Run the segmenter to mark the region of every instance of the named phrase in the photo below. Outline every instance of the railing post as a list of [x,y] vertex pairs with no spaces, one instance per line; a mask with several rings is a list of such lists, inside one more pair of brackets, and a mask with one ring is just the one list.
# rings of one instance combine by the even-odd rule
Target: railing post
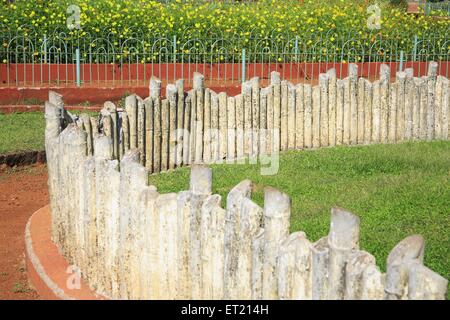
[[176,59],[177,43],[177,38],[175,34],[173,37],[173,61],[174,67],[173,65],[174,75],[174,82],[176,79],[176,74],[177,70],[176,65]]
[[242,50],[242,81],[243,84],[246,80],[246,52],[244,47]]
[[418,38],[416,34],[414,37],[413,52],[413,61],[417,61],[417,52]]
[[298,62],[298,36],[296,36],[295,41],[295,45],[294,49],[295,55],[295,61]]
[[45,33],[44,35],[44,60],[46,64],[47,62],[47,37]]
[[403,67],[404,53],[402,49],[400,52],[400,60],[399,71],[403,71]]
[[76,83],[77,87],[79,87],[81,86],[80,73],[80,51],[78,47],[76,50]]

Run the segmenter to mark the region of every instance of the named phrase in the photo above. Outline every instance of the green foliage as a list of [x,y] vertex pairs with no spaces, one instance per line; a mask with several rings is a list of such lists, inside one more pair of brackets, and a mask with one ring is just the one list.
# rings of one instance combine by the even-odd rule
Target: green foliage
[[[82,61],[122,63],[127,62],[191,61],[190,55],[195,54],[198,61],[238,61],[242,48],[248,48],[249,59],[277,61],[286,60],[286,53],[300,52],[295,61],[338,61],[342,60],[367,61],[369,51],[373,51],[382,58],[389,60],[401,50],[411,53],[413,36],[421,38],[442,38],[441,43],[425,44],[426,52],[432,50],[444,54],[449,54],[445,41],[449,26],[448,20],[435,20],[430,17],[409,15],[403,8],[380,0],[381,16],[381,30],[370,30],[367,26],[368,14],[366,2],[354,0],[305,1],[304,5],[297,1],[257,1],[243,4],[211,1],[171,1],[167,4],[149,0],[74,0],[40,1],[17,0],[10,4],[3,0],[0,13],[0,41],[3,45],[0,49],[0,57],[3,62],[29,61],[34,56],[34,62],[43,60],[44,33],[48,41],[47,46],[54,50],[49,59],[57,59],[73,63],[74,48],[80,47]],[[71,14],[66,12],[69,5],[79,5],[81,29],[69,30],[66,25],[67,19]],[[295,37],[299,37],[299,49],[294,51]],[[19,52],[19,57],[2,51]],[[267,57],[261,58],[261,52],[268,52]],[[175,35],[177,42],[172,43]]]

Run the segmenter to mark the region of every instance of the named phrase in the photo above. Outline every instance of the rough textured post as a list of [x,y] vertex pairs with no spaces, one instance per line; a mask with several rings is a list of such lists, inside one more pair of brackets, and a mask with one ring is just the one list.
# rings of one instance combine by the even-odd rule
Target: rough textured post
[[52,221],[52,239],[55,243],[59,243],[58,231],[58,227],[60,216],[59,205],[59,179],[61,178],[58,172],[58,140],[61,130],[61,109],[49,102],[45,102],[45,145],[49,178],[48,179]]
[[378,267],[371,263],[363,272],[361,283],[361,293],[362,291],[361,298],[363,300],[382,300],[384,297],[384,293],[385,275],[381,273]]
[[430,140],[434,139],[435,135],[435,119],[436,99],[435,95],[437,75],[437,70],[438,66],[437,62],[431,61],[428,68],[428,77],[427,86],[428,90],[427,117],[427,139]]
[[173,193],[161,194],[156,200],[155,208],[159,215],[159,253],[159,261],[161,268],[159,269],[160,277],[159,275],[160,299],[171,299],[176,298],[177,294],[178,278],[178,267],[176,262],[177,256],[177,194]]
[[[375,81],[373,84],[372,108],[372,143],[381,143],[381,136],[382,128],[381,130],[382,122],[382,118],[384,119],[384,114],[382,117],[381,103],[381,86],[380,81]],[[386,128],[386,140],[387,138],[387,122],[383,122]],[[387,110],[386,111],[386,120],[387,118]],[[388,105],[387,103],[386,109]]]
[[298,84],[296,87],[296,130],[295,132],[296,136],[295,140],[296,142],[296,149],[303,149],[304,145],[304,88],[303,84]]
[[271,187],[265,188],[264,203],[265,243],[264,251],[265,255],[263,270],[263,299],[276,299],[279,297],[278,292],[278,285],[276,275],[276,270],[277,258],[279,251],[280,241],[288,236],[289,232],[289,225],[291,201],[287,195]]
[[313,300],[323,300],[327,299],[328,277],[329,251],[328,241],[328,237],[323,237],[313,244],[311,250],[311,270],[312,274],[311,277],[311,296]]
[[227,153],[227,96],[226,92],[222,92],[218,94],[219,106],[219,161],[222,162],[222,160],[226,159]]
[[224,287],[223,289],[224,275],[223,265],[224,259],[224,236],[225,214],[225,210],[220,207],[221,197],[218,195],[210,195],[205,201],[201,209],[201,222],[200,231],[201,253],[202,263],[201,267],[202,275],[202,299],[223,299]]
[[413,107],[412,114],[412,138],[417,141],[420,137],[420,106],[421,102],[420,95],[420,88],[422,85],[422,80],[419,78],[413,78],[413,92],[412,109]]
[[145,139],[145,135],[146,131],[145,126],[145,107],[143,98],[137,97],[138,107],[138,113],[137,126],[138,138],[137,136],[138,143],[138,147],[140,154],[140,161],[141,165],[145,165],[145,154],[146,156],[145,147],[146,142]]
[[329,252],[328,290],[328,299],[341,300],[344,298],[345,281],[345,268],[348,257],[353,250],[357,250],[359,247],[359,226],[360,222],[359,218],[351,213],[338,208],[333,208],[331,214],[331,221],[330,230],[328,238]]
[[[211,162],[217,162],[219,159],[220,144],[219,139],[219,99],[217,93],[211,91],[211,132],[210,137],[211,141],[210,144],[211,158]],[[241,108],[240,113],[241,111],[241,115],[243,111]]]
[[372,134],[372,116],[373,118],[372,109],[373,94],[372,83],[366,79],[365,83],[364,98],[364,111],[365,115],[364,120],[364,144],[368,144],[371,142]]
[[253,255],[252,262],[252,295],[251,300],[258,300],[262,299],[263,274],[264,252],[264,229],[260,228],[256,234],[253,240],[252,245],[252,251]]
[[141,216],[142,242],[143,249],[142,254],[140,268],[140,285],[141,289],[140,294],[140,299],[157,299],[160,297],[159,280],[159,273],[160,262],[158,254],[159,247],[154,244],[159,243],[159,213],[155,207],[156,201],[159,195],[154,188],[151,186],[142,191],[139,198],[139,202],[140,210],[143,214]]
[[[93,136],[91,123],[89,115],[83,112],[80,116],[81,121],[82,119],[83,127],[87,135],[87,155],[92,155],[93,153]],[[116,152],[118,152],[118,146],[117,144],[117,148]],[[113,126],[114,128],[114,123]]]
[[233,162],[236,157],[236,136],[235,138],[236,131],[236,118],[235,97],[228,97],[227,102],[227,152],[226,159]]
[[305,83],[304,88],[304,145],[307,149],[312,147],[312,89],[311,85]]
[[194,84],[193,88],[196,92],[196,113],[195,121],[196,119],[195,130],[196,133],[195,138],[195,163],[203,163],[203,140],[204,118],[203,120],[204,114],[204,77],[202,74],[195,72],[194,75]]
[[280,135],[281,113],[281,85],[280,74],[277,72],[271,72],[271,84],[273,87],[273,122],[272,145],[273,147],[272,152],[276,152],[280,151],[280,139],[281,133]]
[[184,80],[179,78],[175,83],[177,90],[177,113],[176,117],[177,125],[176,142],[177,140],[176,166],[178,167],[182,165],[183,163],[184,139],[184,134],[183,130],[184,126],[184,116],[185,112],[184,107],[185,103],[184,90]]
[[252,109],[251,111],[252,105],[252,83],[249,81],[242,83],[242,94],[244,105],[243,104],[244,122],[244,156],[247,157],[251,154],[252,146]]
[[127,96],[125,100],[125,109],[127,113],[129,122],[129,127],[130,145],[130,149],[136,148],[138,147],[137,134],[137,107],[138,109],[137,102],[138,104],[136,95],[132,94],[134,95]]
[[336,87],[337,83],[336,72],[335,68],[333,68],[329,70],[328,69],[327,74],[329,78],[329,84],[328,91],[329,95],[328,102],[329,102],[328,107],[328,124],[329,138],[328,145],[333,146],[336,144],[336,113],[337,93],[337,89]]
[[144,100],[145,116],[145,167],[151,172],[153,172],[153,157],[154,149],[153,151],[154,135],[153,137],[154,131],[154,115],[153,100],[149,97]]
[[169,101],[168,99],[163,99],[161,103],[161,171],[165,171],[168,170],[169,166],[169,124],[170,120]]
[[344,98],[343,119],[343,144],[348,145],[350,144],[350,140],[351,134],[350,135],[351,127],[351,81],[350,77],[348,77],[343,80],[344,84]]
[[120,292],[122,298],[137,299],[141,290],[139,275],[141,254],[142,250],[141,245],[142,235],[139,231],[141,214],[139,210],[139,199],[141,192],[148,186],[148,172],[144,167],[139,164],[139,151],[135,149],[127,152],[122,159],[120,165],[120,232],[121,238],[120,259],[120,268],[122,276]]
[[236,159],[243,159],[244,155],[244,105],[243,96],[240,94],[235,96],[236,124]]
[[344,121],[344,106],[345,108],[344,99],[344,81],[339,79],[338,78],[336,85],[336,145],[342,145],[343,143]]
[[258,77],[253,77],[250,81],[252,84],[252,148],[251,155],[254,157],[258,155],[259,151],[259,139],[260,117],[260,85]]
[[350,126],[350,144],[354,145],[357,144],[358,122],[358,92],[357,88],[358,80],[358,65],[351,63],[349,66],[350,90],[350,115],[351,119]]
[[441,139],[442,113],[442,76],[437,76],[436,84],[435,89],[435,111],[434,132],[434,138],[437,139]]
[[329,128],[328,130],[329,122],[328,114],[329,102],[329,76],[326,72],[326,74],[319,74],[320,96],[320,146],[328,146],[329,138]]
[[360,300],[363,294],[362,281],[364,271],[370,266],[375,264],[375,258],[367,252],[363,251],[357,251],[350,254],[347,261],[345,268],[345,272],[344,297],[345,300]]
[[199,299],[202,295],[201,278],[202,274],[201,267],[201,245],[200,238],[201,208],[206,198],[211,194],[212,178],[212,171],[208,167],[200,165],[194,165],[191,170],[190,183],[190,192],[191,196],[190,201],[190,209],[189,222],[190,226],[189,231],[189,238],[190,250],[188,267],[189,275],[191,280],[192,296],[193,299]]
[[376,97],[374,94],[374,106],[376,106],[376,112],[374,115],[374,124],[377,124],[376,131],[375,133],[377,138],[374,142],[379,142],[386,143],[388,140],[388,114],[389,110],[390,82],[390,67],[385,64],[380,64],[380,78],[379,82],[375,88],[376,92]]
[[176,86],[172,84],[168,84],[166,88],[166,93],[167,99],[169,103],[169,107],[168,138],[168,169],[175,169],[176,157],[176,133],[177,121],[176,117],[177,113],[177,102],[178,92]]
[[204,99],[205,97],[204,106],[204,134],[203,138],[204,142],[203,161],[207,164],[211,162],[211,93],[210,89],[206,88],[205,90],[205,94]]
[[414,105],[415,85],[413,79],[413,69],[405,69],[406,76],[405,87],[405,92],[404,115],[404,139],[411,140],[413,136],[413,113]]
[[153,147],[154,151],[153,154],[153,172],[161,172],[161,140],[162,136],[161,125],[162,118],[161,117],[161,100],[158,96],[153,100],[154,120],[154,140]]
[[152,76],[150,80],[149,91],[149,95],[152,100],[159,99],[161,98],[161,80],[153,76]]
[[191,129],[191,100],[189,96],[185,98],[185,107],[184,111],[183,128],[183,165],[187,165],[190,164],[190,139],[192,130]]
[[190,134],[190,147],[189,152],[190,156],[189,157],[190,162],[188,163],[192,164],[195,163],[196,157],[196,153],[197,125],[197,91],[193,89],[193,90],[189,91],[189,98],[191,102],[191,118],[190,129],[191,127]]
[[[240,230],[242,215],[242,202],[250,197],[251,193],[252,183],[248,180],[244,180],[232,189],[227,196],[227,208],[225,220],[225,235],[224,248],[225,252],[224,259],[224,299],[231,299],[240,295],[238,282],[242,279],[239,278],[239,242]],[[248,289],[252,289],[250,285]]]
[[406,76],[406,72],[397,72],[396,76],[397,80],[397,120],[396,137],[396,141],[401,141],[404,139],[405,129],[405,94]]
[[260,121],[259,126],[260,130],[259,139],[259,154],[267,154],[268,148],[268,136],[269,136],[267,128],[267,104],[269,92],[271,91],[271,87],[265,87],[267,88],[262,88],[260,92]]
[[427,130],[428,108],[428,77],[422,77],[421,79],[420,94],[420,140],[424,140],[427,139]]
[[312,145],[315,149],[316,148],[320,147],[320,109],[321,103],[320,86],[315,86],[313,87],[312,98],[312,104],[313,102],[312,111]]
[[366,80],[363,78],[359,78],[358,81],[358,103],[357,110],[358,108],[357,115],[357,144],[363,144],[364,142],[365,110],[364,103],[365,105],[365,88]]
[[113,158],[115,159],[119,159],[119,129],[117,108],[115,104],[109,101],[104,103],[104,109],[106,109],[109,113],[110,114],[112,123],[111,124],[112,128],[113,150]]
[[279,150],[287,150],[288,148],[288,106],[289,90],[288,81],[284,80],[282,81],[281,82],[281,100],[280,123],[280,145],[281,149]]
[[295,149],[296,145],[295,143],[296,133],[296,109],[296,90],[295,86],[290,83],[289,82],[288,89],[288,124],[287,128],[288,136],[288,149]]
[[267,97],[267,133],[266,137],[267,141],[266,154],[271,154],[273,150],[273,141],[274,119],[274,90],[273,85],[269,85],[267,88],[268,92]]
[[395,300],[400,299],[405,299],[408,291],[408,263],[414,260],[423,261],[424,251],[424,241],[421,235],[414,235],[406,238],[397,244],[390,253],[387,260],[387,268],[385,290],[387,299]]
[[311,299],[311,252],[310,254],[311,244],[306,238],[305,234],[302,232],[296,232],[289,235],[289,237],[281,243],[277,266],[278,282],[279,298],[283,300],[288,299],[302,300]]
[[443,78],[442,81],[442,98],[441,96],[442,102],[442,119],[441,117],[442,123],[442,128],[441,126],[442,134],[442,139],[449,139],[449,125],[450,117],[449,96],[449,81],[447,78]]
[[448,280],[424,266],[420,262],[416,262],[411,265],[409,273],[408,292],[408,299],[415,300],[445,300],[447,292],[448,284]]
[[102,109],[101,112],[101,119],[103,131],[104,135],[110,138],[114,146],[114,142],[113,129],[112,120],[110,114],[106,109]]
[[388,114],[388,142],[392,143],[396,141],[397,137],[396,130],[397,132],[398,126],[397,116],[398,100],[398,89],[399,83],[395,82],[397,83],[392,83],[390,87],[390,100]]

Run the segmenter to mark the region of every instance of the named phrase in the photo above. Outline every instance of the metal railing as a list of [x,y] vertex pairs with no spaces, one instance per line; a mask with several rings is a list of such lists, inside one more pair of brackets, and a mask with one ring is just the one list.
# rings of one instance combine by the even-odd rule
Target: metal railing
[[439,1],[435,2],[425,1],[421,1],[421,3],[420,4],[425,14],[428,15],[441,16],[446,17],[450,16],[450,1]]
[[336,30],[320,33],[296,35],[288,34],[274,30],[266,37],[253,32],[240,32],[225,34],[211,30],[208,37],[197,37],[195,30],[187,30],[178,35],[146,35],[138,30],[125,39],[109,32],[102,36],[79,32],[54,31],[48,34],[42,34],[26,26],[20,27],[21,33],[10,33],[5,26],[0,26],[0,82],[3,86],[74,85],[82,86],[91,85],[133,86],[146,85],[153,74],[165,82],[181,78],[191,81],[194,70],[203,73],[208,82],[229,85],[256,76],[264,80],[270,78],[270,71],[278,70],[283,78],[296,82],[316,82],[319,73],[333,67],[337,70],[338,77],[346,76],[349,61],[359,64],[359,74],[370,79],[377,78],[380,63],[388,63],[393,71],[414,67],[416,76],[426,75],[428,61],[439,62],[439,73],[448,77],[449,69],[450,39],[447,35],[425,34],[408,37],[401,35],[385,36],[380,32],[374,32],[363,36],[356,32],[341,33]]

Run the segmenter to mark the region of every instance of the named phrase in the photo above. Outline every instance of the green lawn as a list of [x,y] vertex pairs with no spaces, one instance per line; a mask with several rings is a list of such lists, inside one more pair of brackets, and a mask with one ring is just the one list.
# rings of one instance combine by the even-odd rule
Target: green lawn
[[[44,113],[38,111],[36,112],[29,112],[5,114],[0,113],[0,154],[22,151],[39,151],[45,149],[44,141],[45,123]],[[99,112],[91,111],[70,111],[72,114],[77,115],[84,112],[90,115],[97,115]]]
[[[331,206],[339,206],[345,208],[360,216],[361,220],[361,248],[371,253],[376,257],[378,265],[385,271],[385,261],[390,250],[401,240],[407,236],[418,233],[423,235],[426,241],[425,264],[448,279],[450,278],[450,141],[407,143],[395,145],[379,145],[356,147],[341,147],[310,151],[293,151],[282,154],[279,173],[273,176],[261,176],[258,165],[213,165],[213,192],[221,195],[223,205],[228,191],[239,182],[247,178],[251,179],[255,184],[253,200],[263,206],[263,187],[273,186],[290,195],[292,199],[291,231],[304,230],[310,240],[315,241],[328,233]],[[161,193],[188,189],[189,168],[182,168],[169,173],[150,176],[150,183],[156,185]]]
[[44,114],[41,112],[27,112],[23,113],[0,114],[0,154],[19,151],[40,150],[44,150],[44,137],[45,123]]

